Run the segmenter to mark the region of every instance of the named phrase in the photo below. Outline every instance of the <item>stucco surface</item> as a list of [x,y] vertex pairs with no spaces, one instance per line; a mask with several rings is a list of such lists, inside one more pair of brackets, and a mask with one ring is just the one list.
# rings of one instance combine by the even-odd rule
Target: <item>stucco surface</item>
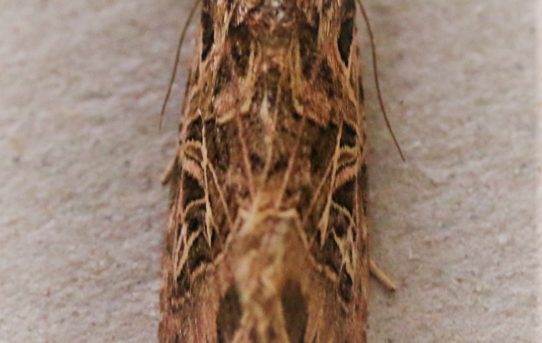
[[[158,131],[158,113],[171,68],[178,33],[192,1],[160,0],[75,1],[49,0],[0,0],[0,231],[0,342],[155,342],[158,318],[159,264],[162,233],[166,221],[167,191],[159,185],[159,176],[173,153],[177,123],[186,70],[182,67],[163,131]],[[540,270],[540,243],[536,222],[540,199],[536,193],[540,179],[537,108],[536,1],[406,0],[366,0],[377,39],[382,86],[395,130],[409,161],[401,163],[376,105],[372,78],[365,77],[369,114],[372,253],[401,288],[391,296],[375,282],[371,282],[370,342],[542,342],[539,322]],[[186,66],[195,45],[188,39],[180,66]]]

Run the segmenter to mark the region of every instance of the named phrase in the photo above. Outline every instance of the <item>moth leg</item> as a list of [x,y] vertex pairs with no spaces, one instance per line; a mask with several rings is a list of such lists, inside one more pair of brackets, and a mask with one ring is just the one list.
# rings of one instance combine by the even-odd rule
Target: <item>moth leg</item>
[[174,172],[176,164],[177,164],[177,157],[178,159],[177,153],[174,158],[170,161],[162,175],[161,180],[162,185],[165,185],[169,183]]
[[390,292],[394,292],[397,288],[394,281],[380,268],[372,258],[369,259],[370,268],[370,272],[373,277],[383,286]]

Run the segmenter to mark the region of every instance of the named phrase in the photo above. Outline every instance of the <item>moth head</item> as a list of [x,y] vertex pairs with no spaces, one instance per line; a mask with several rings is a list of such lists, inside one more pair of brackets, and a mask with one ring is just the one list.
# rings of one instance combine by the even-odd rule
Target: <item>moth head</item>
[[289,0],[239,0],[237,10],[238,21],[242,21],[248,25],[254,35],[265,40],[279,40],[290,35],[296,22],[296,11],[298,11],[295,1]]

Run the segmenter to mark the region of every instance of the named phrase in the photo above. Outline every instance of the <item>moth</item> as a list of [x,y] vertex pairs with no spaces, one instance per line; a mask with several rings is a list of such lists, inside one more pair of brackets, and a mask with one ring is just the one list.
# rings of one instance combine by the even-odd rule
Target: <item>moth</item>
[[366,342],[368,281],[371,268],[384,283],[387,279],[369,259],[367,212],[367,136],[359,50],[354,39],[356,32],[356,4],[354,0],[203,0],[197,49],[187,84],[176,156],[167,178],[171,186],[170,218],[163,251],[159,335],[160,342]]

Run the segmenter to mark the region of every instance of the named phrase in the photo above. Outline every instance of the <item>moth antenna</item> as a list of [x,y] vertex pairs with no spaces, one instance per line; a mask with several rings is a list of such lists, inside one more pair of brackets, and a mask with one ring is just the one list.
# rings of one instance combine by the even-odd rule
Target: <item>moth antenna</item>
[[366,11],[363,5],[362,0],[357,0],[360,9],[363,16],[364,20],[369,37],[371,48],[372,56],[373,72],[379,105],[383,114],[384,119],[389,132],[390,132],[391,136],[403,162],[407,162],[401,148],[395,135],[389,120],[384,104],[383,98],[381,92],[379,81],[378,72],[378,66],[376,54],[376,47],[372,30],[368,16]]
[[188,28],[199,5],[202,0],[195,0],[193,5],[187,18],[182,29],[177,48],[176,53],[174,64],[171,77],[165,97],[161,108],[159,124],[159,129],[161,129],[165,112],[172,90],[176,77],[180,56],[181,51]]

